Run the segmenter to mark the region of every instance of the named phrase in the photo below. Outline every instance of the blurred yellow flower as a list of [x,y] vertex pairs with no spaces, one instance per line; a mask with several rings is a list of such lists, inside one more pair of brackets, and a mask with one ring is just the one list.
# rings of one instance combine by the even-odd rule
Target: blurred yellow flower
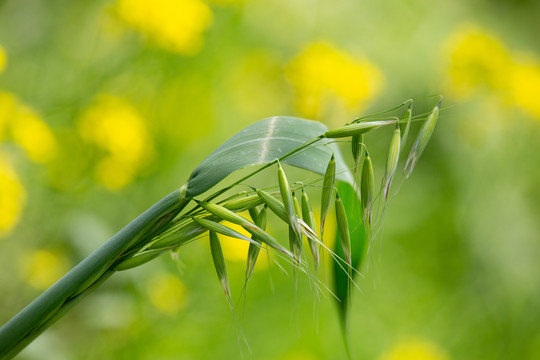
[[347,53],[334,47],[330,44],[323,42],[309,44],[300,54],[295,57],[286,70],[286,76],[294,86],[297,95],[296,104],[298,111],[308,117],[318,117],[330,108],[337,105],[348,111],[359,111],[380,92],[383,85],[383,76],[380,70],[372,63],[365,59],[353,57]]
[[10,130],[13,141],[23,149],[31,160],[36,162],[43,163],[48,162],[53,159],[57,152],[57,145],[56,140],[52,131],[47,124],[40,119],[31,109],[24,105],[13,95],[8,93],[0,92],[0,141],[6,136],[6,129]]
[[42,250],[44,249],[31,252],[23,257],[21,263],[21,271],[25,282],[38,289],[45,289],[52,285],[64,275],[69,268],[68,262],[64,255],[56,251]]
[[12,125],[12,134],[14,142],[21,146],[26,152],[29,158],[34,161],[42,163],[50,161],[56,155],[57,149],[56,141],[50,128],[29,109],[21,107],[15,121]]
[[380,360],[449,360],[450,358],[441,348],[434,343],[426,340],[412,340],[406,341],[397,344],[380,357]]
[[507,79],[508,71],[512,64],[511,54],[501,41],[492,34],[482,29],[472,25],[464,25],[452,34],[445,44],[446,56],[448,60],[448,72],[450,89],[458,96],[462,97],[471,95],[475,91],[482,88],[489,91],[506,89],[507,83]]
[[540,103],[537,98],[540,91],[540,59],[531,53],[523,57],[508,50],[503,42],[487,31],[473,25],[466,25],[458,29],[448,40],[445,45],[445,49],[448,66],[447,70],[450,90],[458,97],[469,97],[477,94],[480,89],[487,95],[496,95],[501,102],[518,107],[540,119]]
[[26,193],[16,174],[7,160],[1,153],[0,156],[0,237],[8,234],[16,224],[20,216],[26,200]]
[[7,61],[7,57],[5,53],[4,49],[1,45],[0,48],[0,73],[2,73],[5,68]]
[[94,144],[108,154],[100,160],[95,169],[95,177],[97,182],[112,190],[120,189],[130,183],[137,174],[151,159],[153,152],[153,145],[145,123],[134,107],[130,103],[123,99],[107,95],[101,95],[96,100],[82,115],[78,123],[78,128],[82,138],[88,142]]
[[117,12],[120,18],[131,26],[156,42],[166,49],[181,54],[191,55],[199,52],[203,44],[203,34],[210,24],[212,19],[211,9],[202,0],[156,0],[152,1],[140,0],[117,0]]
[[530,55],[528,58],[518,62],[513,66],[510,78],[510,82],[511,96],[514,103],[540,120],[540,61],[536,58]]
[[170,274],[161,274],[153,277],[147,282],[147,292],[153,305],[162,312],[168,314],[175,314],[184,308],[186,301],[186,291],[185,287],[178,277]]

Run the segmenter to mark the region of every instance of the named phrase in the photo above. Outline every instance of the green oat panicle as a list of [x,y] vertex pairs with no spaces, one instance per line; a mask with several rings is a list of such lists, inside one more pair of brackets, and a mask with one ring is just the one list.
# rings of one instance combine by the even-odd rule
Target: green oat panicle
[[[304,188],[302,186],[302,197],[301,195],[302,203],[302,216],[303,220],[309,228],[311,228],[314,232],[315,228],[315,221],[313,212],[310,205],[308,196]],[[312,239],[308,235],[307,240],[313,257],[315,269],[318,269],[320,260],[319,249],[319,244]]]
[[219,239],[217,235],[214,231],[210,231],[209,236],[211,253],[215,268],[220,282],[226,297],[230,302],[231,298],[231,295],[226,266],[221,246]]
[[363,166],[362,170],[361,185],[360,187],[361,191],[361,199],[363,216],[365,224],[371,225],[372,221],[372,206],[374,190],[374,179],[372,163],[369,153],[368,154],[366,150],[366,155]]
[[[409,132],[412,119],[412,111],[413,101],[409,99],[409,103],[408,107],[401,117],[399,123],[399,127],[401,135],[401,137],[400,141],[402,145],[405,145],[408,135]],[[403,146],[401,150],[402,151],[403,150]]]
[[[329,130],[321,123],[290,117],[272,117],[250,125],[217,148],[192,172],[187,184],[165,196],[131,222],[18,314],[0,328],[0,358],[12,358],[76,304],[116,272],[142,265],[168,250],[176,250],[188,242],[196,240],[209,230],[210,250],[219,280],[233,312],[228,275],[218,233],[249,242],[246,270],[246,285],[253,273],[261,246],[281,253],[294,268],[306,271],[303,255],[303,236],[306,236],[313,257],[315,270],[320,266],[323,247],[330,252],[334,260],[334,293],[338,300],[342,324],[346,324],[353,278],[362,264],[365,249],[369,247],[374,198],[372,162],[363,142],[364,134],[384,126],[399,124],[392,137],[383,182],[385,199],[389,192],[401,151],[407,139],[412,119],[412,99],[390,110],[358,118],[338,129]],[[280,163],[284,163],[325,176],[321,192],[321,210],[320,239],[315,231],[315,220],[305,190],[302,186],[301,207],[290,187]],[[440,102],[433,110],[421,128],[409,154],[404,172],[408,177],[425,149],[435,127],[440,107]],[[249,179],[277,163],[278,168],[279,195],[252,188],[253,191],[238,191],[226,199],[216,200],[242,186],[250,186]],[[273,212],[290,227],[292,253],[265,230],[268,210]],[[337,240],[332,251],[321,242],[325,221],[333,200],[338,229],[332,236]],[[350,172],[334,140],[351,136],[354,173]],[[259,166],[255,170],[226,185],[215,186],[232,173],[249,166]],[[387,114],[408,104],[408,108],[399,120],[388,120]],[[248,237],[221,223],[221,221],[240,225],[250,233]],[[213,192],[202,201],[194,200],[213,188]],[[238,213],[247,210],[253,222]],[[192,199],[198,205],[187,208]],[[335,186],[340,192],[332,199]],[[263,204],[262,210],[258,211],[256,207]]]
[[395,174],[399,160],[400,148],[400,141],[401,137],[400,132],[400,128],[401,127],[397,126],[390,141],[390,145],[387,160],[385,171],[383,179],[383,188],[384,198],[387,199],[391,184]]
[[351,246],[349,228],[346,211],[343,203],[336,188],[335,210],[337,226],[340,238],[343,251],[348,265],[351,266]]
[[404,172],[407,178],[409,177],[415,167],[418,160],[422,154],[426,147],[433,133],[438,117],[440,108],[441,100],[434,108],[420,130],[409,154],[405,167]]
[[363,122],[355,123],[341,127],[336,129],[330,130],[324,133],[324,138],[340,138],[358,135],[363,134],[381,127],[397,123],[399,120],[380,120],[382,121],[377,121]]
[[327,167],[326,172],[324,177],[323,186],[321,197],[321,211],[320,228],[321,240],[323,239],[324,227],[325,222],[328,211],[330,206],[332,194],[334,188],[336,172],[335,166],[336,166],[334,155],[332,155]]

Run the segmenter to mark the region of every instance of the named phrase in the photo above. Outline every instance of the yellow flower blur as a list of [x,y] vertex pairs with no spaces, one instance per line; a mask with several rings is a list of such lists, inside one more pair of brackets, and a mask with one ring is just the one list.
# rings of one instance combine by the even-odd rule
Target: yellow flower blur
[[412,340],[399,343],[392,348],[380,357],[380,360],[448,360],[450,359],[448,355],[434,343],[424,340]]
[[35,162],[44,163],[49,161],[56,155],[57,147],[55,139],[50,128],[33,113],[33,112],[26,108],[20,108],[16,121],[12,126],[12,134],[14,142],[21,146],[26,152],[29,158]]
[[60,253],[55,251],[41,250],[36,250],[23,257],[21,265],[22,275],[26,283],[38,289],[46,289],[62,277],[67,271],[69,269],[68,262],[64,256]]
[[507,73],[512,63],[510,53],[503,43],[493,35],[482,29],[471,25],[466,25],[457,30],[449,39],[446,44],[447,57],[449,61],[448,66],[448,72],[451,90],[458,96],[464,97],[481,88],[488,90],[500,90],[506,88],[507,78]]
[[47,124],[40,119],[32,110],[23,104],[13,95],[8,93],[0,92],[0,142],[6,136],[9,130],[13,141],[23,149],[32,161],[42,163],[48,162],[53,159],[57,152],[57,144],[52,131]]
[[308,117],[316,118],[336,104],[347,111],[359,111],[380,92],[383,84],[383,75],[377,67],[366,59],[355,58],[325,42],[309,44],[306,49],[296,56],[287,68],[286,75],[293,85],[296,91],[296,106],[299,112]]
[[157,309],[166,314],[175,314],[184,308],[186,301],[186,292],[185,287],[178,277],[170,274],[161,274],[155,276],[148,281],[147,287],[147,291],[150,298],[151,302]]
[[10,232],[17,223],[25,203],[26,197],[26,193],[22,185],[17,178],[16,174],[7,160],[1,153],[0,156],[0,236],[5,236]]
[[515,64],[511,72],[510,85],[512,99],[515,104],[540,120],[540,61],[536,58],[530,55],[529,57]]
[[5,68],[7,61],[7,57],[5,53],[4,49],[1,45],[0,48],[0,73],[2,73]]
[[130,103],[123,99],[106,95],[101,95],[96,100],[83,114],[79,120],[78,127],[82,138],[98,147],[106,153],[105,157],[100,160],[95,169],[95,178],[97,182],[112,190],[120,189],[130,183],[151,158],[153,153],[153,146],[145,124],[143,120],[136,110]]
[[203,33],[211,23],[212,15],[210,8],[200,0],[156,0],[152,1],[140,0],[117,0],[117,13],[122,20],[166,49],[180,54],[191,55],[200,51],[203,44]]
[[464,98],[476,95],[481,91],[486,95],[495,96],[501,99],[503,103],[514,105],[540,120],[540,103],[537,98],[540,91],[540,60],[537,56],[530,54],[523,56],[511,52],[496,36],[481,28],[471,25],[467,25],[460,28],[451,36],[445,45],[446,56],[448,64],[447,70],[449,83],[449,90],[459,97]]

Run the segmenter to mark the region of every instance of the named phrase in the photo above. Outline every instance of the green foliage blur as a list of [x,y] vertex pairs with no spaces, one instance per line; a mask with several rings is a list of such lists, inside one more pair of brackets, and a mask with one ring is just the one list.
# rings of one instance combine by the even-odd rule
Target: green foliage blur
[[[40,0],[3,0],[0,7],[0,325],[5,322],[139,213],[187,180],[191,171],[218,145],[250,123],[274,115],[291,115],[319,120],[333,128],[360,115],[385,110],[413,97],[415,114],[431,111],[434,93],[445,95],[438,128],[411,178],[401,187],[388,212],[376,254],[365,267],[352,303],[350,343],[354,359],[411,360],[484,359],[540,359],[540,186],[540,3],[536,1],[445,1],[187,0],[48,1]],[[136,269],[115,275],[20,354],[19,359],[241,359],[346,359],[333,297],[328,293],[317,303],[314,289],[300,276],[297,292],[291,276],[261,260],[256,269],[243,306],[242,289],[247,249],[231,239],[222,241],[238,317],[252,353],[247,350],[223,295],[212,264],[207,238]],[[384,131],[367,139],[377,176],[382,178],[388,136]],[[312,175],[295,173],[298,180]]]

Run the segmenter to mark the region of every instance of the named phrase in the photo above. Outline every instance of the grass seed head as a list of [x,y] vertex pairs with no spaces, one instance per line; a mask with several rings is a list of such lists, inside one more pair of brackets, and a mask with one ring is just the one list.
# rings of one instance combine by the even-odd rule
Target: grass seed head
[[292,228],[294,232],[296,237],[300,237],[300,228],[297,221],[297,217],[294,204],[293,199],[287,178],[283,169],[278,160],[278,180],[281,196],[288,218],[288,222]]
[[399,126],[401,137],[400,141],[403,146],[406,142],[410,128],[412,117],[412,108],[413,104],[412,100],[411,100],[407,109],[403,114],[400,119]]
[[326,218],[330,205],[333,189],[334,191],[335,177],[335,169],[336,165],[334,155],[333,153],[327,167],[325,174],[323,183],[323,187],[321,197],[321,211],[320,230],[321,238],[322,240],[324,229],[324,225]]
[[208,219],[200,218],[193,218],[193,221],[203,227],[210,231],[219,233],[223,235],[244,240],[250,242],[254,241],[228,227],[219,223]]
[[336,191],[335,206],[336,220],[339,234],[343,251],[348,265],[351,266],[351,246],[349,228],[348,223],[347,216],[344,205],[338,193]]
[[256,225],[257,221],[257,220],[259,216],[259,212],[256,207],[253,207],[248,209],[249,214],[252,220]]
[[223,206],[228,209],[234,211],[238,211],[238,212],[255,207],[263,203],[260,198],[256,193],[251,195],[247,195],[232,199],[224,203]]
[[354,174],[356,174],[358,168],[363,151],[364,136],[365,135],[362,134],[358,135],[353,135],[351,141],[351,149],[353,157],[354,167]]
[[370,156],[366,153],[362,170],[361,183],[361,198],[364,221],[367,224],[371,224],[372,216],[372,206],[374,190],[374,179],[372,163]]
[[384,190],[384,198],[386,199],[388,195],[391,184],[396,171],[399,159],[400,147],[400,141],[401,137],[400,132],[400,127],[398,126],[394,132],[390,142],[390,145],[387,160],[384,176],[383,184]]
[[[302,189],[302,216],[303,220],[310,229],[314,232],[316,226],[313,212],[310,205],[308,196],[303,187]],[[308,236],[307,238],[313,258],[316,270],[319,266],[320,257],[319,254],[319,244],[312,239]]]
[[225,261],[219,239],[217,235],[214,231],[210,231],[210,236],[209,234],[211,253],[212,257],[217,274],[222,287],[226,297],[230,302],[231,296],[230,289]]
[[214,203],[204,202],[200,202],[199,205],[204,209],[215,216],[222,220],[228,221],[232,223],[240,225],[244,225],[249,224],[249,221],[241,216],[228,209],[223,206]]
[[355,123],[341,127],[325,132],[323,136],[327,138],[340,138],[358,135],[363,134],[381,127],[388,125],[395,124],[398,120],[385,120],[383,121],[379,121],[363,122]]
[[426,147],[432,135],[435,128],[439,113],[440,105],[440,101],[434,108],[420,130],[415,141],[411,150],[405,166],[404,172],[408,178],[412,172],[418,160],[422,154]]
[[270,194],[262,190],[258,189],[256,191],[258,195],[266,206],[274,213],[280,218],[284,221],[288,223],[289,219],[284,205],[283,203]]

